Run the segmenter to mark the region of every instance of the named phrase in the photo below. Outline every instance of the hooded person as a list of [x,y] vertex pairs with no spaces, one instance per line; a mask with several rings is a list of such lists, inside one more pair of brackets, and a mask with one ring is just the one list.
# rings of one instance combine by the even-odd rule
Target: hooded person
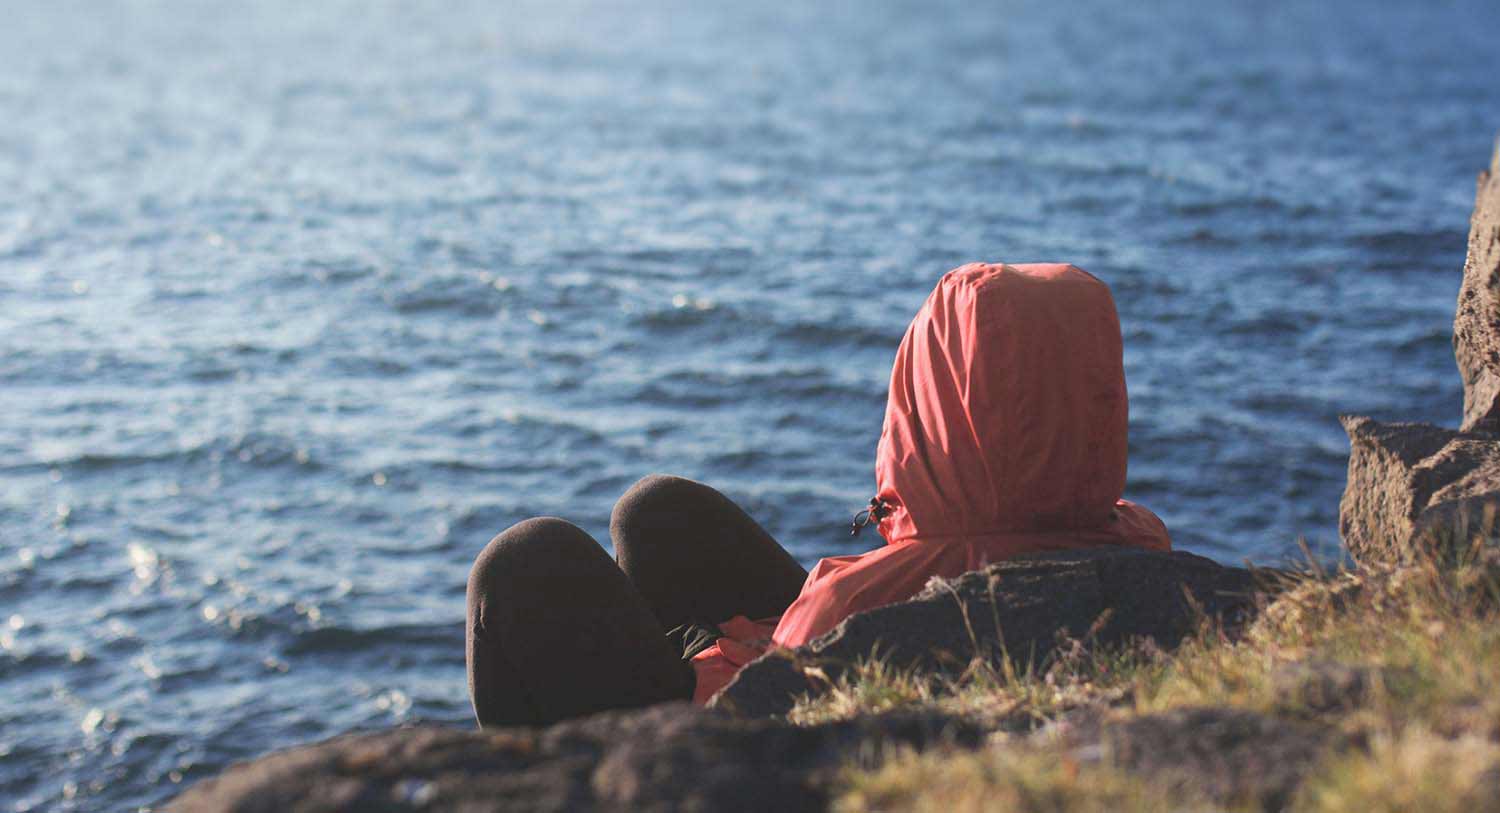
[[[1105,283],[1070,264],[969,264],[944,275],[908,327],[895,357],[875,469],[877,493],[855,527],[873,523],[887,544],[864,554],[823,558],[808,575],[752,520],[715,490],[680,478],[646,478],[618,503],[611,525],[622,579],[591,591],[607,598],[591,611],[605,627],[638,615],[628,636],[640,637],[653,617],[692,669],[668,667],[653,644],[641,643],[623,678],[628,690],[600,685],[592,710],[688,697],[706,703],[740,668],[772,647],[795,647],[810,642],[852,614],[909,599],[933,577],[952,577],[999,560],[1027,553],[1105,546],[1169,550],[1169,533],[1153,512],[1121,498],[1126,476],[1128,407],[1118,315]],[[477,565],[470,581],[470,683],[480,721],[486,723],[475,681],[475,632],[485,633],[483,613],[475,614]],[[593,541],[573,526],[550,519],[579,556]],[[535,580],[512,581],[498,592],[536,591]],[[633,589],[648,612],[620,612]],[[582,640],[599,640],[597,631],[573,621]],[[517,686],[513,671],[494,691],[514,693]],[[492,575],[480,579],[479,592],[497,593]],[[595,568],[606,582],[614,578],[603,565]]]
[[719,626],[731,635],[695,656],[696,700],[703,703],[769,644],[789,648],[807,643],[855,613],[912,598],[933,577],[952,577],[1019,554],[1103,546],[1169,550],[1171,541],[1163,522],[1146,508],[1122,499],[1127,467],[1128,406],[1119,319],[1108,286],[1087,272],[1066,264],[968,264],[944,275],[910,324],[896,354],[876,463],[876,495],[861,522],[874,521],[887,544],[864,554],[823,558],[812,571],[796,599],[778,619],[733,619]]

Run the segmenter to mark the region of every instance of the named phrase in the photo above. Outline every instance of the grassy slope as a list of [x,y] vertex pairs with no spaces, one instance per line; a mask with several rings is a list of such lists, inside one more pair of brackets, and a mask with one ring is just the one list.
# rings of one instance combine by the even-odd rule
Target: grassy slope
[[[1169,786],[1110,767],[1109,755],[1085,754],[1046,733],[1046,724],[1083,709],[1113,720],[1184,707],[1227,706],[1328,726],[1346,746],[1329,750],[1298,788],[1292,809],[1349,811],[1416,810],[1500,810],[1500,605],[1500,561],[1441,568],[1430,564],[1331,574],[1292,585],[1269,606],[1245,637],[1229,642],[1209,629],[1170,655],[1148,647],[1102,654],[1079,645],[1036,670],[977,664],[960,680],[936,681],[869,662],[825,696],[799,705],[790,718],[803,724],[895,709],[941,709],[989,719],[998,731],[993,746],[974,752],[899,754],[868,767],[850,766],[837,790],[836,808],[843,810],[1113,810],[1201,809],[1190,785]],[[1265,799],[1226,800],[1230,807],[1260,808]]]

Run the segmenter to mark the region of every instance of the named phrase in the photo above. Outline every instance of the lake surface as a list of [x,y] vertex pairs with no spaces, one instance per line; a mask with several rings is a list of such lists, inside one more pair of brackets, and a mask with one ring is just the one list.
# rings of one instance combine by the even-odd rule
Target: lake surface
[[566,515],[604,540],[612,500],[641,475],[662,470],[709,481],[738,500],[804,561],[860,549],[845,533],[849,515],[868,499],[890,359],[907,322],[941,272],[969,260],[1073,261],[1112,284],[1122,316],[1133,409],[1129,494],[1164,516],[1180,547],[1227,561],[1301,558],[1298,539],[1332,557],[1347,451],[1337,412],[1457,423],[1462,392],[1448,345],[1474,183],[1500,125],[1494,2],[1304,4],[1170,2],[1147,14],[1117,3],[301,3],[14,3],[0,29],[0,810],[149,808],[232,761],[337,733],[419,720],[469,725],[462,650],[463,587],[471,559],[494,533],[531,514]]

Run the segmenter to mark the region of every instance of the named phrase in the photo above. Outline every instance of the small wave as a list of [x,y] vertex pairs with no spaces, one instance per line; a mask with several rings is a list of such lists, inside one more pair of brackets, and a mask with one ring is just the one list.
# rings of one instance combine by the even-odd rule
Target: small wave
[[93,593],[97,595],[117,586],[118,579],[113,576],[84,575],[75,573],[58,579],[52,589],[62,591],[76,591],[83,594]]
[[391,355],[379,355],[375,356],[346,353],[329,354],[325,362],[331,373],[339,377],[355,378],[372,377],[379,378],[398,377],[410,374],[413,370],[413,366]]
[[567,447],[585,449],[607,444],[608,440],[603,434],[585,423],[556,416],[544,416],[529,412],[509,411],[501,416],[503,423],[501,428],[516,427],[504,432],[508,439],[519,442],[524,447],[538,448],[553,445],[560,441]]
[[231,380],[251,370],[288,365],[298,361],[302,351],[295,347],[273,348],[242,342],[237,342],[228,345],[200,351],[193,351],[180,367],[180,372],[190,380],[203,383],[214,383]]
[[66,472],[79,473],[93,473],[140,466],[190,461],[199,455],[197,450],[171,450],[173,451],[130,453],[85,452],[72,457],[46,461],[43,465],[61,468]]
[[434,312],[450,313],[471,317],[492,316],[499,312],[507,297],[506,293],[481,276],[448,274],[423,280],[395,291],[384,294],[383,298],[392,309],[404,315],[416,315]]
[[1415,332],[1411,335],[1396,342],[1394,348],[1397,352],[1407,353],[1416,351],[1431,350],[1446,352],[1452,345],[1453,339],[1453,331],[1446,327],[1441,327],[1422,332]]
[[[1183,293],[1184,287],[1157,269],[1149,269],[1137,266],[1129,266],[1120,269],[1116,274],[1110,276],[1108,282],[1116,295],[1122,297],[1139,295],[1148,297],[1152,300],[1173,301]],[[1126,311],[1122,307],[1122,315]]]
[[43,382],[50,387],[97,387],[107,384],[122,384],[130,386],[158,385],[167,382],[174,371],[171,365],[159,359],[148,359],[126,355],[124,351],[109,349],[76,350],[72,349],[47,350],[20,348],[7,352],[0,360],[0,380],[32,385]]
[[1143,164],[1105,162],[1067,158],[1037,158],[1029,162],[1034,167],[1049,172],[1058,172],[1061,177],[1071,181],[1084,181],[1094,183],[1106,181],[1117,182],[1148,179],[1154,174],[1152,168]]
[[1243,242],[1240,238],[1211,228],[1203,227],[1198,227],[1187,231],[1179,233],[1168,238],[1166,242],[1170,245],[1179,245],[1216,248],[1232,248],[1240,246]]
[[1226,214],[1256,214],[1283,213],[1298,217],[1304,217],[1313,214],[1315,210],[1311,207],[1291,203],[1277,198],[1266,196],[1254,196],[1242,197],[1237,196],[1198,200],[1181,201],[1168,204],[1168,211],[1177,216],[1202,218]]
[[1237,405],[1261,415],[1275,414],[1287,417],[1296,418],[1310,414],[1331,414],[1334,410],[1322,399],[1286,392],[1262,392],[1251,394],[1235,401]]
[[216,294],[209,288],[200,284],[189,284],[165,282],[158,282],[152,290],[151,301],[156,304],[163,304],[168,305],[193,302],[213,298]]
[[518,521],[525,518],[524,514],[511,507],[497,505],[486,505],[463,509],[457,516],[447,523],[446,538],[452,544],[469,544],[488,539]]
[[374,262],[356,257],[317,259],[309,260],[303,271],[304,276],[309,274],[317,282],[328,284],[347,284],[367,278],[376,273],[377,267]]
[[1315,322],[1313,317],[1298,318],[1295,314],[1276,313],[1245,319],[1232,320],[1224,332],[1233,335],[1242,335],[1281,339],[1285,341],[1292,341],[1304,334]]
[[27,260],[42,256],[52,241],[43,236],[34,236],[27,238],[13,238],[8,244],[0,243],[0,260],[14,261]]
[[721,406],[733,397],[727,394],[709,392],[700,387],[676,385],[660,382],[650,382],[637,389],[631,396],[631,400],[646,404],[697,408],[706,409]]
[[94,660],[83,656],[76,658],[70,652],[40,647],[33,649],[19,645],[12,648],[0,649],[0,679],[16,679],[30,674],[52,673],[74,666],[85,660]]
[[447,178],[458,174],[461,170],[461,164],[444,158],[425,155],[415,152],[408,152],[388,156],[394,163],[412,170],[416,175],[437,178]]
[[681,304],[674,304],[670,307],[652,309],[636,315],[633,320],[639,326],[653,330],[673,330],[704,325],[710,325],[725,331],[734,325],[745,324],[745,319],[733,308],[704,301],[697,302],[685,301]]
[[719,264],[728,261],[742,263],[753,259],[755,251],[746,247],[720,246],[693,246],[695,247],[642,249],[624,252],[618,256],[630,261],[657,264],[683,264],[700,268],[713,264]]
[[876,328],[848,322],[820,322],[800,321],[790,324],[777,326],[773,335],[774,339],[806,345],[817,345],[826,350],[830,347],[853,347],[863,349],[881,349],[893,351],[899,342],[905,328],[904,324],[887,325]]
[[[217,437],[185,447],[135,451],[85,451],[74,455],[58,457],[26,464],[27,469],[60,469],[64,474],[81,475],[105,473],[150,466],[179,468],[207,461],[225,460],[260,468],[272,468],[290,465],[320,467],[309,449],[293,438],[273,433],[253,432],[233,437]],[[170,442],[169,438],[161,437],[159,443]]]
[[[1467,232],[1455,229],[1408,230],[1393,230],[1356,234],[1349,239],[1352,244],[1370,251],[1412,261],[1414,268],[1430,268],[1432,257],[1461,251],[1466,244]],[[1446,266],[1441,266],[1442,273],[1451,273],[1451,269]]]
[[710,455],[706,461],[709,467],[717,469],[752,470],[763,465],[773,458],[773,454],[757,449],[749,449]]
[[430,647],[437,650],[454,651],[454,638],[462,638],[462,625],[409,624],[405,625],[393,625],[364,629],[336,626],[315,627],[298,632],[282,650],[283,655],[299,655],[356,652],[389,648],[418,647]]
[[251,432],[233,439],[224,450],[225,456],[243,464],[259,468],[278,468],[287,466],[321,468],[321,464],[313,458],[312,452],[295,438],[273,433]]
[[420,461],[387,467],[383,470],[394,477],[410,477],[420,480],[432,473],[441,473],[465,475],[470,474],[485,474],[506,471],[510,467],[499,465],[493,460],[485,462],[451,459]]
[[1080,194],[1043,202],[1044,210],[1051,213],[1088,214],[1106,214],[1118,211],[1130,202],[1129,198],[1111,195],[1091,194]]

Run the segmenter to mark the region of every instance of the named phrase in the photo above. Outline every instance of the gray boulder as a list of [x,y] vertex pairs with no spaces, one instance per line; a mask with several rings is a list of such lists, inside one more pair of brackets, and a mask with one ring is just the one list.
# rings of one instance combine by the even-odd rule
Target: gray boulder
[[1500,431],[1500,151],[1496,151],[1490,170],[1478,176],[1475,206],[1472,214],[1466,262],[1455,315],[1453,341],[1457,363],[1464,381],[1463,430]]
[[875,654],[899,667],[917,667],[935,673],[957,673],[976,657],[994,660],[1007,655],[1018,665],[1043,664],[1060,644],[1072,639],[1103,646],[1117,646],[1136,639],[1149,639],[1164,647],[1174,646],[1210,618],[1232,633],[1249,618],[1257,605],[1258,582],[1249,570],[1223,566],[1203,557],[1181,552],[1161,553],[1115,548],[1105,548],[1030,556],[1000,562],[950,581],[936,580],[913,600],[855,615],[808,645],[790,651],[772,652],[746,666],[709,704],[748,718],[774,716],[789,712],[800,696],[822,693],[853,665]]

